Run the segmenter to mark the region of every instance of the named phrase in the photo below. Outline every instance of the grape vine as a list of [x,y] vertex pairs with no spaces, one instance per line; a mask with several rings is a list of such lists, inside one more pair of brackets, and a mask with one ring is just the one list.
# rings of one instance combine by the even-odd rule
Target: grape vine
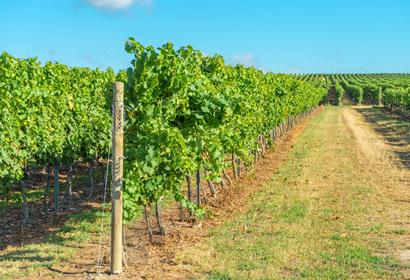
[[183,195],[182,184],[187,176],[206,170],[208,179],[218,181],[225,168],[230,165],[229,160],[232,156],[242,163],[250,163],[259,148],[260,136],[268,138],[273,129],[290,118],[308,110],[317,105],[327,93],[325,89],[316,87],[297,80],[287,75],[266,73],[251,67],[227,65],[221,56],[206,56],[189,46],[175,50],[171,42],[157,49],[151,46],[145,47],[130,37],[125,46],[126,51],[135,56],[128,71],[128,82],[125,101],[128,111],[125,133],[126,144],[124,216],[129,220],[136,214],[140,205],[149,206],[168,193],[192,211],[200,210]]

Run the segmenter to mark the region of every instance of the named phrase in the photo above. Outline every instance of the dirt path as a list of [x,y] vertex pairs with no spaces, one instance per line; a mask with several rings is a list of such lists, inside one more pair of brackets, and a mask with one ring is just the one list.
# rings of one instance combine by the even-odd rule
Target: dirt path
[[[410,265],[410,167],[407,161],[403,160],[403,154],[410,154],[410,142],[408,142],[410,135],[410,129],[404,133],[399,129],[392,130],[386,135],[375,133],[384,123],[394,127],[394,119],[409,129],[410,125],[406,123],[394,116],[385,116],[383,120],[379,119],[379,123],[368,124],[369,116],[369,110],[380,116],[380,111],[366,107],[356,107],[355,110],[349,109],[343,109],[343,115],[344,121],[347,126],[354,136],[359,150],[358,153],[363,155],[360,159],[362,164],[368,173],[374,174],[368,178],[373,186],[377,187],[379,194],[385,196],[386,204],[380,211],[385,211],[390,223],[386,226],[402,225],[403,231],[407,233],[397,241],[400,241],[396,249],[391,252],[404,264]],[[407,269],[407,277],[410,277],[410,271]],[[389,141],[389,139],[400,139],[397,141]]]
[[[268,153],[235,187],[221,191],[215,200],[210,201],[208,208],[210,217],[198,224],[181,223],[176,216],[177,210],[171,207],[164,212],[169,234],[166,239],[157,239],[157,245],[152,246],[147,243],[143,223],[138,223],[127,229],[129,265],[120,277],[95,275],[96,244],[91,244],[82,250],[73,261],[53,267],[53,272],[43,271],[27,279],[230,279],[410,279],[410,170],[404,159],[410,151],[407,124],[400,123],[393,129],[395,123],[400,121],[367,107],[351,108],[327,107],[310,121],[297,127],[295,131],[279,142],[275,152]],[[385,122],[389,124],[388,136],[377,131]],[[397,136],[401,141],[388,141]]]
[[292,150],[287,160],[264,188],[252,198],[249,209],[211,231],[210,236],[197,245],[178,253],[176,257],[177,267],[182,267],[197,279],[409,279],[410,197],[410,171],[404,164],[398,165],[394,150],[366,119],[358,109],[330,107],[312,120]]

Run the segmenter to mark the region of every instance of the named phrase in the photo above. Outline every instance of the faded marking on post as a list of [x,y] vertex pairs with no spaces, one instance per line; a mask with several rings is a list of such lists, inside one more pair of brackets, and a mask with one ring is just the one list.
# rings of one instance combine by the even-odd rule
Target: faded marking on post
[[121,164],[121,160],[122,160],[119,156],[116,161],[114,171],[115,169],[115,177],[114,181],[118,181],[121,180],[121,176],[120,176],[122,171]]
[[119,106],[118,109],[117,113],[116,111],[115,126],[115,133],[118,134],[122,132],[123,126],[123,106]]

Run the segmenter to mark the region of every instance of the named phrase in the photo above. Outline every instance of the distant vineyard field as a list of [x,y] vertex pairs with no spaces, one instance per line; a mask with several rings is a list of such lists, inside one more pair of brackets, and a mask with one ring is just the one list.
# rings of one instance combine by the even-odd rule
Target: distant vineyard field
[[[410,74],[402,73],[381,73],[377,74],[307,74],[295,75],[300,80],[311,83],[317,86],[327,87],[335,90],[337,96],[336,97],[340,104],[340,98],[346,92],[356,103],[360,104],[363,102],[370,104],[384,105],[389,109],[402,114],[406,116],[410,116]],[[341,84],[341,88],[337,86]]]

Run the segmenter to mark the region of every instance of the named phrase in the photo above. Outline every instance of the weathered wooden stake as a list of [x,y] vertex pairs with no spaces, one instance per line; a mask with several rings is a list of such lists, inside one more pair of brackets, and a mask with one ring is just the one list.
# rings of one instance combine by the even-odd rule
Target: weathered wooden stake
[[192,180],[191,176],[186,176],[187,185],[188,189],[188,197],[189,201],[192,201]]
[[112,202],[111,225],[111,261],[110,270],[112,274],[120,274],[122,271],[123,260],[122,262],[123,248],[122,240],[123,236],[122,231],[123,231],[122,218],[122,192],[123,170],[123,134],[124,98],[124,84],[121,82],[115,82],[113,85],[113,120],[112,143],[113,148],[112,167]]
[[200,179],[200,172],[198,169],[196,172],[196,201],[197,207],[200,207],[200,194],[201,190]]
[[225,169],[223,169],[223,175],[225,178],[226,179],[227,179],[229,184],[232,184],[232,181],[229,175],[227,174]]
[[59,175],[60,165],[56,160],[54,171],[54,188],[53,192],[54,200],[54,213],[57,214],[59,210]]
[[23,218],[23,225],[25,225],[28,223],[29,219],[29,212],[27,194],[27,188],[23,178],[20,182],[22,196],[22,200]]
[[[214,198],[216,196],[216,192],[214,186],[213,187],[213,182],[211,180],[207,179],[207,183],[211,193]],[[206,178],[207,178],[209,174],[208,173],[207,167],[205,166],[204,170],[204,174]]]
[[48,205],[48,201],[49,191],[51,179],[51,168],[50,163],[48,163],[47,168],[47,180],[46,187],[44,193],[44,198],[43,202],[44,206],[44,211],[47,218],[48,216],[49,209]]
[[232,172],[234,176],[234,178],[237,178],[237,174],[235,168],[235,158],[236,158],[234,153],[232,153],[232,160],[231,158],[232,162]]
[[89,183],[89,191],[88,198],[91,199],[94,191],[94,180],[93,176],[94,170],[94,160],[92,160],[88,169]]
[[160,202],[161,198],[157,203],[156,201],[155,209],[156,213],[157,223],[159,230],[159,234],[163,236],[166,234],[164,224],[163,226],[162,216],[162,212]]

